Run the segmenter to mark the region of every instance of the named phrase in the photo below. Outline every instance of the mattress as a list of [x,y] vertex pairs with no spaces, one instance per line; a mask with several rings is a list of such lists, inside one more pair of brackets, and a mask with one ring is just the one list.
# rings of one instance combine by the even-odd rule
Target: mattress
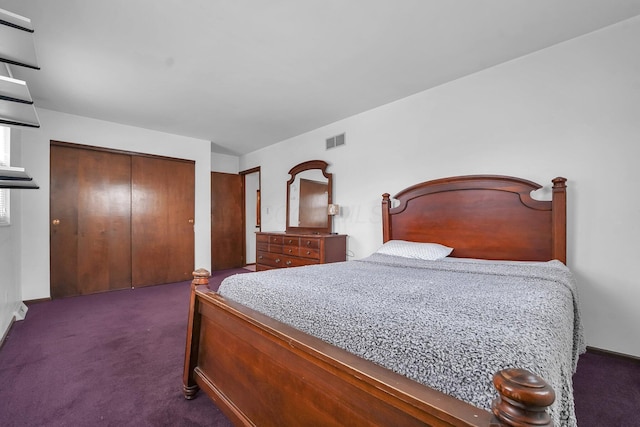
[[576,283],[570,270],[559,261],[536,263],[493,262],[466,260],[427,261],[380,254],[374,254],[363,260],[275,270],[238,275],[225,279],[218,290],[221,295],[425,385],[487,410],[497,395],[491,384],[493,374],[502,369],[514,367],[527,369],[545,379],[555,390],[557,399],[549,411],[556,426],[576,426],[571,378],[577,365],[578,355],[585,350]]

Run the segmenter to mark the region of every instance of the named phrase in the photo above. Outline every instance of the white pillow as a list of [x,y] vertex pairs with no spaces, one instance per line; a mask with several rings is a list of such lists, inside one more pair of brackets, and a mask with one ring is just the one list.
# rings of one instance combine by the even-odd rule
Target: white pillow
[[426,243],[412,242],[401,240],[390,240],[382,245],[378,250],[377,253],[397,256],[408,258],[427,260],[438,260],[446,257],[454,250],[452,248],[435,243]]

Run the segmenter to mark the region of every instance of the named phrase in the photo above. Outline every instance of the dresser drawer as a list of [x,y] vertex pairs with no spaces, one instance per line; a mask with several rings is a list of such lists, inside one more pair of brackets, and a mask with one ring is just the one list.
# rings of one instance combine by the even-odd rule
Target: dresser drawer
[[283,244],[286,246],[294,246],[298,247],[300,244],[300,238],[296,237],[289,236],[285,236],[284,238],[283,236]]
[[320,247],[320,239],[318,238],[314,238],[302,237],[301,236],[299,245],[301,249],[301,250],[307,248],[314,249],[318,250]]
[[281,254],[274,253],[268,252],[258,251],[257,254],[256,263],[259,264],[272,267],[279,267],[277,268],[285,267],[284,258]]
[[298,256],[300,252],[300,248],[296,245],[297,246],[291,246],[285,245],[284,244],[282,253],[286,255],[294,256]]
[[299,247],[300,239],[295,236],[283,236],[283,254],[294,256],[298,256],[299,252]]
[[318,259],[308,259],[292,256],[288,256],[284,254],[276,254],[269,252],[262,252],[258,251],[257,256],[257,265],[266,267],[279,268],[294,267],[320,263]]
[[319,264],[319,259],[313,260],[315,259],[308,259],[292,257],[286,257],[285,255],[284,259],[284,263],[286,267],[295,267],[308,265]]
[[320,252],[318,248],[317,248],[300,247],[298,255],[301,257],[312,259],[320,259]]
[[282,245],[284,240],[283,236],[277,235],[269,235],[269,243],[271,244]]
[[283,252],[283,246],[281,245],[274,244],[270,243],[269,246],[268,252],[270,252],[276,254],[282,254]]

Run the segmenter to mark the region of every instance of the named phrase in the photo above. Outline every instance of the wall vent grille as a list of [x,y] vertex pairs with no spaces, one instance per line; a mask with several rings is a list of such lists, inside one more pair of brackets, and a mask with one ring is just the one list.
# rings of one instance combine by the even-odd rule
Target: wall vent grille
[[345,133],[343,133],[326,139],[326,149],[336,148],[337,147],[342,146],[346,144],[346,138]]

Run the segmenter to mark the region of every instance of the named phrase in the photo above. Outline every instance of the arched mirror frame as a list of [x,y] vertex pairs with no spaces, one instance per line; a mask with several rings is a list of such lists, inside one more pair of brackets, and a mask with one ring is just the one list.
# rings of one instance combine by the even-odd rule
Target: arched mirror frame
[[324,210],[327,212],[327,220],[326,227],[305,227],[293,226],[290,224],[291,212],[291,186],[295,181],[297,175],[309,170],[320,170],[322,174],[327,180],[327,206],[332,203],[332,174],[327,172],[328,163],[321,160],[313,160],[301,163],[293,167],[288,173],[292,176],[287,183],[286,216],[286,232],[324,234],[329,234],[332,230],[332,216],[329,215],[327,209]]

